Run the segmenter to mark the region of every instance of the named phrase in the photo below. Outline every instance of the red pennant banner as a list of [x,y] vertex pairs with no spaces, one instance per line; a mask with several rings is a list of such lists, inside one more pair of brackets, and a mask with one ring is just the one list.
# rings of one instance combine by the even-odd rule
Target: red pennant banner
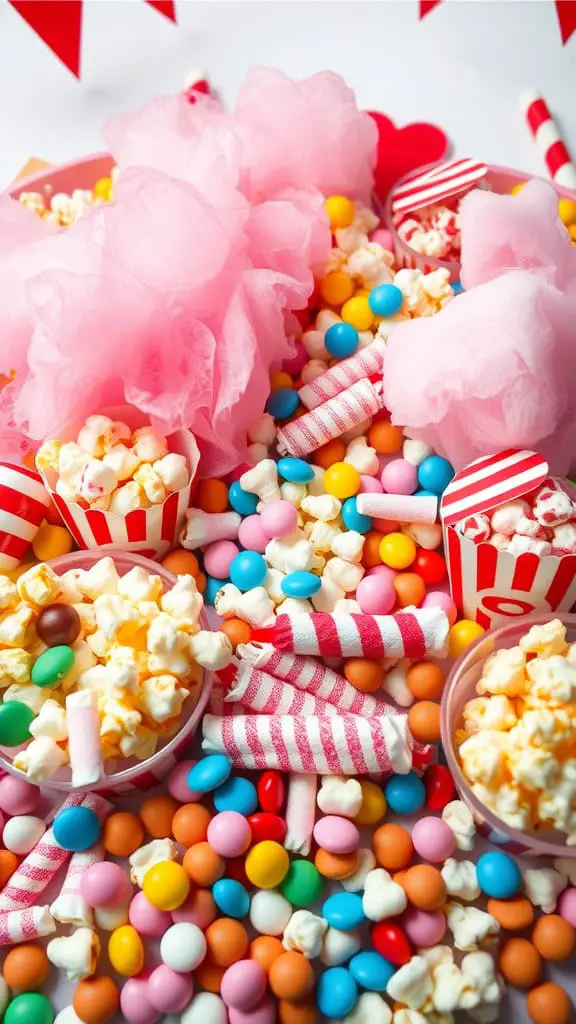
[[176,16],[174,0],[145,0],[149,5],[154,8],[171,21],[176,22]]
[[[576,0],[554,0],[561,32],[562,42],[565,45],[576,30]],[[443,0],[419,0],[419,18],[422,19],[441,3]]]
[[423,18],[437,6],[441,3],[441,0],[419,0],[419,14],[421,20]]

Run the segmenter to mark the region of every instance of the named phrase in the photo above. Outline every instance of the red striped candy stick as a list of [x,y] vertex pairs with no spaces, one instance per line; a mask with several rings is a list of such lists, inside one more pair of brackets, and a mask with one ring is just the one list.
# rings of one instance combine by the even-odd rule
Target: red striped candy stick
[[316,799],[318,779],[317,774],[290,774],[289,779],[288,792],[285,815],[287,829],[284,846],[288,851],[300,854],[305,857],[309,855],[312,843],[312,838],[316,814]]
[[56,921],[75,925],[77,927],[93,925],[93,912],[81,895],[80,888],[82,878],[88,867],[105,859],[105,850],[102,843],[98,843],[86,851],[73,853],[59,895],[49,909]]
[[391,520],[397,522],[435,524],[438,510],[438,500],[435,496],[395,495],[384,493],[359,493],[356,500],[358,512],[372,517]]
[[412,764],[412,739],[408,729],[406,715],[379,716],[368,719],[350,715],[330,717],[326,716],[255,715],[222,717],[206,714],[202,724],[203,736],[202,749],[208,753],[225,753],[236,767],[247,769],[274,769],[302,774],[323,774],[364,775],[408,772]]
[[324,445],[329,441],[340,436],[348,430],[376,414],[383,407],[381,395],[382,387],[381,382],[374,384],[364,378],[321,405],[283,427],[277,433],[277,446],[281,455],[304,456]]
[[301,402],[307,409],[311,410],[341,393],[357,382],[382,372],[385,343],[380,340],[376,340],[369,345],[348,358],[341,361],[319,377],[299,389],[298,394]]
[[557,125],[544,99],[536,91],[528,90],[520,95],[520,104],[530,130],[539,151],[543,156],[550,176],[556,184],[576,191],[576,167],[573,162]]
[[336,708],[317,697],[261,671],[245,662],[241,662],[238,667],[236,676],[225,698],[226,702],[237,702],[250,711],[269,715],[273,714],[284,715],[318,715],[333,716],[339,714]]
[[0,947],[29,941],[49,935],[56,931],[56,924],[48,906],[32,906],[25,909],[0,913]]
[[278,616],[274,625],[253,631],[253,639],[268,641],[280,650],[326,658],[331,657],[409,658],[420,659],[429,656],[445,657],[449,625],[445,612],[439,608],[428,608],[382,616],[359,614],[339,614],[315,613],[294,617],[284,614]]

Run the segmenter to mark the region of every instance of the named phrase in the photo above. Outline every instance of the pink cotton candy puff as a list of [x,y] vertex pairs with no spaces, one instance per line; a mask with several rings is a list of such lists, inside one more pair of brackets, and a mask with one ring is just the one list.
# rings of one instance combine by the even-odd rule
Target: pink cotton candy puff
[[193,975],[178,973],[162,964],[153,970],[149,977],[147,985],[147,997],[152,1006],[162,1013],[179,1013],[189,1004],[194,992]]
[[0,809],[5,812],[8,816],[32,814],[36,811],[40,797],[40,788],[24,780],[11,775],[5,775],[0,781]]
[[246,549],[254,551],[263,554],[270,540],[270,536],[263,529],[261,518],[260,514],[255,514],[245,517],[240,524],[238,534],[238,539],[241,545]]
[[191,790],[187,783],[187,777],[191,768],[197,763],[193,760],[186,760],[175,765],[168,777],[167,783],[169,794],[181,803],[197,802],[201,800],[203,795]]
[[228,967],[222,978],[220,992],[222,998],[226,1006],[245,1012],[250,1011],[262,1000],[267,988],[267,976],[260,964],[253,960],[240,960]]
[[125,1020],[130,1024],[154,1024],[161,1019],[161,1013],[153,1006],[148,997],[148,976],[139,976],[125,980],[120,992],[120,1006]]
[[229,576],[229,570],[231,563],[239,552],[239,547],[232,541],[222,540],[224,541],[217,541],[207,546],[204,552],[204,566],[206,573],[217,579],[224,580]]
[[130,922],[135,929],[144,936],[158,938],[172,925],[172,919],[170,913],[154,907],[147,899],[143,892],[138,892],[134,896],[130,904],[128,913]]

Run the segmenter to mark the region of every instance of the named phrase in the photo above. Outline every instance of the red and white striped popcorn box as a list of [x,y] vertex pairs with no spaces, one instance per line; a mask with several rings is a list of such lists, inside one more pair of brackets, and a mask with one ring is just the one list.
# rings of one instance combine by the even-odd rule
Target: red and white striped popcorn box
[[24,557],[36,535],[50,504],[50,497],[39,474],[25,467],[0,461],[0,570],[8,571],[17,567]]
[[503,623],[512,618],[539,612],[569,611],[576,601],[576,554],[540,556],[530,551],[517,555],[506,550],[501,551],[488,542],[478,543],[456,531],[456,523],[468,516],[488,512],[499,505],[527,495],[541,485],[548,475],[548,464],[539,454],[529,450],[509,449],[498,454],[478,459],[456,474],[443,495],[440,510],[452,597],[457,607],[468,618],[476,621],[487,629]]
[[480,161],[469,158],[464,158],[438,164],[408,176],[392,191],[392,212],[396,215],[415,210],[462,195],[487,176],[487,166]]
[[[175,544],[185,521],[185,514],[190,505],[195,491],[200,454],[193,433],[182,429],[168,436],[169,450],[186,456],[191,481],[182,490],[173,493],[161,504],[123,514],[95,509],[85,509],[78,503],[68,501],[55,492],[56,473],[49,470],[42,474],[43,481],[65,525],[72,535],[79,548],[105,550],[118,548],[153,559],[162,558]],[[115,420],[123,420],[133,431],[149,424],[149,419],[131,406],[100,410]],[[64,442],[76,439],[81,423],[70,423],[58,433],[57,440]]]

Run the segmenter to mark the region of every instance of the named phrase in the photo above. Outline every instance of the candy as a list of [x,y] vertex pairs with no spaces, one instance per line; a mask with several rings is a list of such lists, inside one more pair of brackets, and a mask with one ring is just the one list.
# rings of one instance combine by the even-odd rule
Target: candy
[[28,991],[41,988],[46,980],[50,967],[50,963],[43,948],[33,943],[24,943],[7,953],[3,966],[3,974],[4,980],[12,990]]
[[433,492],[434,494],[441,495],[448,485],[454,476],[455,471],[447,460],[437,455],[429,455],[420,464],[418,468],[418,482],[421,488]]
[[34,1024],[52,1024],[54,1017],[53,1007],[47,997],[40,993],[30,992],[18,995],[12,1000],[7,1009],[4,1018],[5,1024],[24,1024],[28,1021],[34,1021]]
[[90,907],[105,907],[120,902],[126,891],[126,877],[119,865],[109,862],[96,862],[91,864],[83,871],[80,883],[80,893],[82,897]]
[[183,867],[171,861],[163,861],[148,869],[144,877],[142,888],[147,899],[155,908],[168,911],[178,909],[186,899],[190,890],[190,881]]
[[331,927],[346,931],[359,927],[366,918],[361,897],[355,893],[337,892],[329,896],[322,906],[322,915]]
[[[248,516],[242,520],[238,532],[238,539],[242,546],[249,549],[263,554],[270,538],[264,530],[262,523],[262,517],[256,514]],[[229,564],[226,573],[220,578],[227,579],[229,575]],[[214,573],[215,577],[220,574]]]
[[412,830],[412,839],[416,852],[425,859],[434,863],[442,863],[453,854],[456,844],[454,834],[447,824],[440,819],[431,817],[424,817],[417,821]]
[[87,849],[97,841],[101,832],[101,825],[98,817],[94,810],[87,806],[79,806],[65,808],[57,814],[52,827],[55,840],[63,849],[71,851],[82,851]]
[[12,817],[4,827],[2,837],[5,848],[19,855],[24,855],[30,852],[38,843],[47,829],[43,819],[28,815]]
[[318,845],[331,853],[340,854],[345,854],[353,852],[358,848],[360,836],[357,829],[353,823],[348,819],[332,815],[326,815],[315,825],[313,836]]
[[387,803],[391,810],[399,814],[413,814],[425,804],[425,791],[423,783],[418,776],[411,771],[408,775],[394,775],[385,786],[384,793]]
[[267,985],[266,975],[261,966],[255,960],[241,960],[227,969],[222,979],[221,992],[224,1003],[228,1006],[245,1012],[254,1008],[260,1001],[264,995]]
[[314,695],[308,694],[245,663],[240,663],[237,675],[224,700],[242,704],[245,708],[269,714],[296,714],[336,715],[338,710]]
[[418,909],[428,911],[438,910],[445,904],[447,894],[446,885],[439,871],[429,865],[418,865],[407,870],[403,878],[403,887],[411,904]]
[[56,931],[56,924],[48,906],[32,906],[25,909],[3,912],[0,918],[0,946],[13,945],[26,941],[44,937]]
[[393,493],[385,494],[380,493],[370,494],[360,493],[357,498],[357,505],[359,512],[368,516],[402,522],[433,524],[436,520],[438,502],[435,496],[424,497],[414,496],[411,490],[406,495],[394,489]]
[[6,701],[0,705],[0,745],[10,747],[19,746],[31,738],[30,726],[35,716],[33,710],[26,705],[16,700]]
[[112,856],[121,857],[128,857],[136,851],[142,844],[144,840],[144,827],[139,817],[129,812],[118,812],[109,816],[103,827],[102,840],[105,848]]
[[87,690],[68,694],[66,698],[66,718],[68,730],[68,743],[70,764],[72,775],[72,784],[77,787],[90,786],[100,781],[104,774],[103,756],[100,735],[100,719],[96,692]]
[[34,684],[41,687],[48,687],[57,685],[70,671],[74,662],[74,652],[70,646],[64,645],[57,645],[49,648],[38,657],[32,668],[31,679]]
[[120,995],[120,1009],[126,1020],[131,1024],[156,1024],[159,1014],[147,997],[147,978],[143,976],[129,979],[124,983]]
[[202,794],[206,793],[222,785],[230,776],[232,769],[232,762],[223,755],[211,755],[204,758],[196,763],[189,772],[187,783],[192,790]]
[[5,775],[0,781],[0,809],[10,815],[32,814],[36,809],[40,796],[39,788],[13,775]]
[[237,545],[231,541],[223,540],[214,542],[206,547],[204,554],[204,565],[205,571],[213,577],[222,580],[228,578],[230,574],[229,570],[232,562],[240,550]]
[[258,552],[244,551],[234,557],[230,564],[230,578],[233,585],[237,586],[239,590],[243,592],[261,585],[266,575],[267,569],[266,563],[263,557]]
[[158,938],[162,936],[170,925],[172,920],[169,913],[158,909],[149,902],[143,892],[137,892],[129,904],[129,922],[141,935]]
[[225,916],[238,919],[246,917],[250,908],[250,898],[244,886],[239,882],[234,879],[228,878],[224,878],[215,882],[212,891],[215,903],[218,908]]
[[41,640],[49,647],[65,645],[71,646],[79,635],[81,626],[80,619],[77,612],[71,605],[59,604],[55,604],[44,607],[41,611],[36,624],[36,630]]
[[181,1024],[228,1024],[228,1016],[226,1008],[220,997],[216,994],[208,992],[199,992],[193,998],[191,1002],[182,1013],[181,1018]]
[[108,944],[108,954],[112,968],[125,977],[131,977],[138,974],[142,969],[144,962],[144,949],[142,941],[136,930],[130,925],[125,925],[113,931]]
[[[269,771],[263,773],[258,782],[257,791],[258,801],[263,811],[267,812],[278,813],[281,809],[284,803],[285,797],[285,786],[283,778],[280,773],[273,771]],[[1,798],[1,781],[0,783],[0,800]]]
[[300,859],[295,859],[291,863],[287,873],[280,886],[280,893],[296,907],[306,907],[316,902],[322,891],[322,880],[318,871],[311,862]]
[[279,430],[277,437],[278,449],[282,455],[303,456],[321,447],[326,443],[340,437],[342,433],[374,415],[381,408],[380,386],[375,386],[368,380],[360,380],[339,394]]
[[278,843],[271,841],[263,841],[252,847],[247,855],[245,866],[247,876],[251,883],[261,889],[270,889],[279,886],[287,874],[290,862],[287,853]]
[[288,535],[296,528],[298,521],[297,509],[289,502],[284,500],[270,502],[264,505],[260,517],[263,530],[269,538],[284,537]]
[[[308,462],[300,459],[289,457],[285,457],[278,460],[277,467],[278,474],[285,480],[291,482],[299,484],[306,484],[314,479],[314,473],[313,469]],[[300,394],[301,402],[302,398]]]
[[216,810],[220,812],[231,810],[245,816],[253,814],[258,804],[258,798],[255,786],[247,779],[240,777],[232,777],[214,792],[214,803]]
[[446,805],[454,799],[455,791],[454,783],[449,769],[442,765],[430,765],[427,769],[424,778],[426,793],[426,807],[430,810],[443,810]]
[[148,979],[147,996],[150,1002],[161,1014],[172,1013],[180,1013],[188,1004],[193,994],[194,988],[192,976],[176,972],[162,964],[153,970]]
[[[376,374],[381,370],[385,345],[377,338],[371,344],[338,363],[312,380],[307,381],[303,387],[299,389],[298,394],[301,403],[309,410],[313,409],[344,391],[352,385],[365,378]],[[349,332],[355,331],[350,325],[337,324],[332,327],[335,327],[341,332],[345,330]],[[278,471],[283,475],[279,465],[285,460],[279,460]]]
[[269,984],[274,995],[281,999],[293,999],[299,1002],[310,993],[314,985],[314,975],[312,967],[308,960],[298,952],[290,951],[283,954],[272,963],[269,974]]
[[485,894],[496,899],[505,899],[516,895],[520,890],[522,883],[522,877],[517,864],[510,856],[502,851],[492,851],[481,856],[477,863],[477,876],[479,885]]
[[173,924],[164,934],[160,944],[160,953],[163,963],[174,971],[180,973],[186,973],[194,970],[202,961],[206,954],[207,947],[205,938],[201,930],[193,924],[187,923]]
[[284,420],[290,418],[294,413],[298,407],[298,394],[291,388],[280,387],[271,394],[266,403],[266,412],[273,416],[275,420]]
[[252,899],[250,909],[250,920],[253,927],[261,934],[273,936],[282,934],[292,914],[292,906],[284,896],[275,891],[262,890],[255,893]]
[[207,836],[208,841],[213,850],[224,857],[236,857],[244,853],[250,844],[252,836],[249,824],[244,816],[234,811],[225,811],[214,816],[208,825]]
[[380,992],[385,992],[389,981],[394,972],[394,966],[377,952],[367,951],[357,954],[351,959],[348,968],[355,981],[363,988],[369,991]]
[[352,1011],[358,999],[358,991],[356,982],[350,972],[342,967],[333,967],[325,971],[319,978],[316,991],[316,997],[318,1008],[324,1016],[331,1019],[344,1017]]
[[[62,923],[71,923],[78,926],[92,924],[93,918],[91,907],[96,905],[88,901],[82,892],[82,882],[88,870],[92,867],[98,867],[104,858],[105,854],[102,844],[98,843],[87,851],[74,853],[70,860],[67,872],[58,896],[50,908],[52,914],[56,920]],[[126,879],[122,871],[118,867],[119,875],[115,872],[117,890],[122,883],[122,888],[119,892],[118,899],[122,898],[126,890]],[[106,867],[117,868],[115,864]]]
[[409,961],[412,955],[410,943],[405,933],[399,925],[391,921],[381,921],[373,925],[370,932],[371,940],[377,952],[391,964],[401,966]]
[[252,835],[252,841],[258,842],[268,839],[282,844],[286,836],[287,829],[287,825],[285,821],[277,815],[267,812],[262,812],[251,815],[248,819]]
[[315,819],[317,778],[315,774],[304,774],[300,776],[290,774],[288,796],[286,810],[286,820],[287,834],[284,842],[285,848],[293,852],[302,853],[305,857],[310,852],[313,830]]

